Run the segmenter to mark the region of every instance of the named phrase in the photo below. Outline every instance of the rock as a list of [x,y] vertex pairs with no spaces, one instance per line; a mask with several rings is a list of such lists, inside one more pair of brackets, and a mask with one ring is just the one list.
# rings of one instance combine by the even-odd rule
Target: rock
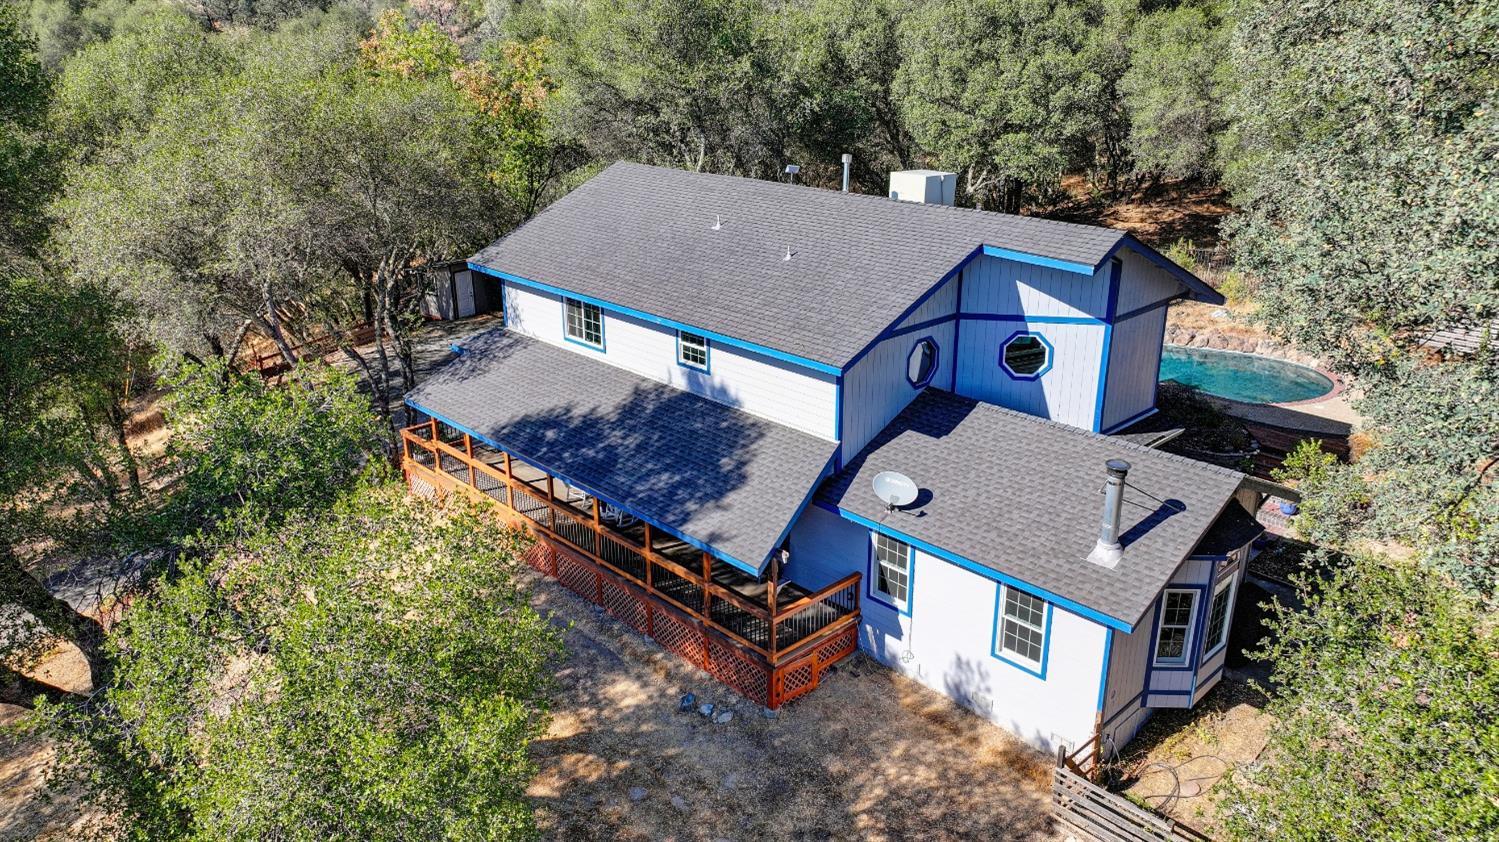
[[690,811],[690,806],[686,799],[679,795],[673,795],[670,800],[673,807],[680,811],[685,812]]
[[649,793],[645,788],[638,786],[628,789],[628,796],[631,801],[637,803],[645,799]]
[[733,789],[737,787],[739,778],[737,773],[729,772],[723,779],[721,783],[721,789]]
[[763,709],[762,713],[765,718],[774,720],[778,718],[778,710],[767,707]]
[[703,717],[708,718],[712,717],[716,706],[712,703],[704,703],[698,707],[698,711]]
[[734,714],[732,710],[723,710],[713,717],[714,722],[721,725],[732,721]]
[[696,703],[696,695],[690,692],[683,695],[679,702],[679,712],[690,712]]

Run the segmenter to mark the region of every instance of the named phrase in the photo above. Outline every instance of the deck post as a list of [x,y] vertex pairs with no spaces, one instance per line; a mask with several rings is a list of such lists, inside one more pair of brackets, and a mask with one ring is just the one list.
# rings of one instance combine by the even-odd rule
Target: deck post
[[776,587],[779,574],[780,553],[778,552],[772,556],[768,573],[767,588],[768,616],[768,637],[769,643],[768,650],[774,663],[777,654],[776,627],[777,600]]
[[469,477],[469,485],[472,487],[477,487],[474,464],[474,456],[471,436],[465,432],[464,437],[464,442],[467,459],[467,465]]
[[[601,517],[600,510],[601,506],[598,496],[593,497],[592,513],[593,525],[596,533],[601,533]],[[601,543],[599,548],[602,549]]]
[[430,419],[430,424],[432,439],[435,442],[439,440],[439,431],[437,419],[434,417]]
[[711,618],[711,596],[710,585],[712,581],[711,569],[712,563],[712,558],[708,552],[704,551],[701,555],[703,586],[703,593],[702,610],[705,618]]
[[648,592],[654,593],[653,578],[653,569],[654,565],[652,559],[653,550],[652,545],[652,532],[650,522],[643,522],[643,539],[644,557],[646,569],[646,586]]
[[503,451],[503,468],[506,479],[508,480],[512,479],[511,458],[509,451]]

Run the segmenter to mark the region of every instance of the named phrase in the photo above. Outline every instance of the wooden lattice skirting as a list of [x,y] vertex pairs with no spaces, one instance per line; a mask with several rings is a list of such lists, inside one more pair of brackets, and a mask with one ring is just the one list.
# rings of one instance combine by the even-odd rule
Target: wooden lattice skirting
[[[747,699],[774,709],[816,689],[827,669],[857,650],[857,622],[849,622],[835,633],[810,639],[806,645],[778,654],[773,664],[760,653],[748,650],[699,619],[677,609],[556,540],[529,527],[527,520],[502,507],[493,510],[504,520],[530,530],[536,539],[522,558],[531,568],[557,581],[578,596],[604,608],[611,616],[705,671]],[[415,496],[438,499],[441,491],[417,471],[407,470],[408,485]]]

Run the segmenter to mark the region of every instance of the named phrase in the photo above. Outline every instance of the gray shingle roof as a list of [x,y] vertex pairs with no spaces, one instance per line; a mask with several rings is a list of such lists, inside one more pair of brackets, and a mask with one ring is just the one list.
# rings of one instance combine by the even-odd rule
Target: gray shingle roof
[[[1209,529],[1241,483],[1239,473],[930,388],[914,400],[874,441],[819,491],[818,499],[960,556],[1131,625],[1143,615],[1169,577]],[[1122,521],[1123,559],[1113,571],[1085,560],[1097,540],[1103,500],[1104,462],[1113,457],[1131,462]],[[888,514],[871,489],[872,476],[887,469],[909,475],[923,492],[908,510]]]
[[836,445],[693,394],[650,381],[582,355],[496,328],[464,343],[464,352],[407,395],[409,404],[480,434],[516,456],[711,547],[719,554],[757,567],[770,553],[828,464]]
[[[473,255],[472,263],[832,366],[843,366],[937,282],[983,244],[1094,267],[1127,239],[1133,249],[1156,254],[1122,232],[1105,228],[951,207],[899,202],[886,198],[619,162],[565,196],[511,234]],[[1214,295],[1205,285],[1178,269],[1184,281]]]

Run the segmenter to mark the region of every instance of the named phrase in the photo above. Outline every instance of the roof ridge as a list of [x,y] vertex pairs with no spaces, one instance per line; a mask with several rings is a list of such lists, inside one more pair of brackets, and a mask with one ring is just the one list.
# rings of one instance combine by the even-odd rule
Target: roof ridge
[[[1078,228],[1118,234],[1121,238],[1132,235],[1127,230],[1108,226],[1074,222],[952,205],[921,202],[899,202],[884,195],[852,192],[815,187],[803,184],[788,184],[770,180],[730,174],[703,172],[620,159],[609,166],[603,172],[619,168],[647,169],[715,180],[722,180],[760,185],[789,192],[793,190],[811,190],[819,193],[852,198],[867,201],[879,201],[914,208],[921,208],[1014,221],[1022,221],[1039,224],[1069,228]],[[914,210],[919,213],[928,211]]]

